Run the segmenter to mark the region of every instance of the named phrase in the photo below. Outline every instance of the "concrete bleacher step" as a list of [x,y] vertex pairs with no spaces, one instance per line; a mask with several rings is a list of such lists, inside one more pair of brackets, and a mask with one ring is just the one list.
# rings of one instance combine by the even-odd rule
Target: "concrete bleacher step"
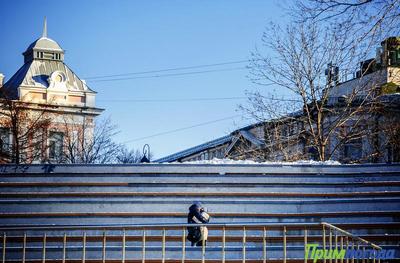
[[[250,178],[246,176],[235,178],[223,178],[224,180],[213,175],[209,175],[206,181],[201,181],[193,175],[193,177],[184,179],[177,177],[173,181],[169,180],[156,180],[152,177],[140,177],[136,175],[132,175],[128,180],[139,179],[141,182],[121,182],[119,178],[107,178],[113,182],[88,181],[87,175],[83,175],[72,182],[48,182],[55,178],[52,178],[47,175],[40,178],[43,181],[31,181],[32,178],[21,177],[19,178],[2,178],[0,175],[0,192],[4,195],[8,193],[29,192],[48,193],[57,192],[84,193],[97,193],[142,192],[150,192],[162,194],[164,192],[203,193],[213,192],[228,193],[241,193],[245,192],[252,193],[280,192],[309,193],[329,193],[333,194],[343,192],[373,192],[400,191],[400,179],[382,180],[375,178],[371,181],[367,181],[360,179],[348,181],[331,181],[325,182],[325,177],[321,176],[314,179],[320,181],[309,181],[308,179],[302,182],[291,181],[286,178],[277,180],[273,177],[265,178]],[[61,179],[70,180],[72,178],[59,178]]]
[[[104,261],[101,259],[88,259],[84,262],[91,263],[122,263],[122,259],[107,259]],[[224,262],[220,259],[206,259],[206,262],[211,263],[223,263],[221,262],[230,263],[243,263],[242,259],[226,259]],[[285,263],[304,263],[304,259],[299,258],[297,259],[287,259]],[[165,259],[164,263],[182,263],[182,259]],[[66,259],[64,263],[82,263],[82,259]],[[202,259],[185,259],[185,263],[202,263]],[[124,263],[142,263],[142,259],[127,259]],[[263,263],[263,259],[248,259],[245,263]],[[160,258],[156,259],[146,259],[145,263],[158,263],[162,262]],[[60,263],[64,261],[61,259],[51,259],[45,261],[48,263]],[[284,263],[283,259],[268,259],[268,262],[273,263]],[[38,259],[34,260],[28,260],[24,262],[28,263],[42,263],[42,259]],[[5,263],[13,263],[20,262],[20,260],[6,260]],[[312,260],[308,260],[307,263],[312,263]],[[393,261],[389,260],[386,262],[397,262]]]
[[39,191],[35,192],[27,191],[14,191],[10,190],[6,192],[0,192],[0,199],[23,199],[34,200],[40,198],[66,198],[71,199],[75,198],[81,200],[82,197],[91,198],[106,198],[110,200],[117,198],[126,198],[127,201],[130,198],[153,197],[160,197],[164,198],[173,197],[200,197],[205,198],[214,197],[230,199],[237,198],[270,198],[274,200],[279,200],[283,198],[299,198],[303,199],[318,198],[347,198],[370,197],[390,196],[395,197],[400,197],[400,191],[372,191],[350,192],[351,191],[341,192],[322,193],[314,192],[309,193],[299,192],[247,192],[235,192],[231,191],[227,192],[187,192],[183,191],[177,192],[154,192],[114,191],[99,191],[95,192],[81,191],[61,191],[57,189],[57,191]]
[[[336,211],[337,212],[379,211],[396,210],[400,202],[400,198],[390,197],[384,197],[364,198],[354,199],[338,199],[298,200],[256,200],[248,199],[226,200],[217,200],[210,198],[205,198],[201,200],[206,204],[211,214],[214,211],[223,211],[226,213],[257,213],[262,210],[265,213],[306,213],[315,211],[324,212]],[[190,203],[187,199],[166,198],[162,199],[148,197],[150,198],[139,198],[132,200],[102,200],[99,204],[98,200],[55,200],[51,199],[33,200],[0,200],[0,212],[6,211],[10,213],[17,212],[28,212],[32,211],[41,212],[67,213],[84,211],[87,213],[94,213],[98,211],[102,211],[102,213],[112,212],[121,213],[125,212],[132,213],[162,211],[162,207],[173,203],[175,207],[170,207],[169,212],[171,213],[185,211]]]
[[90,195],[90,192],[103,192],[108,193],[115,192],[119,192],[123,193],[128,192],[157,192],[161,193],[166,192],[180,192],[184,193],[188,192],[201,194],[209,192],[234,193],[241,193],[245,192],[254,193],[265,193],[269,192],[276,193],[281,192],[308,193],[306,192],[323,194],[324,193],[357,192],[400,191],[400,185],[397,185],[392,182],[388,182],[387,184],[376,186],[364,184],[356,185],[354,186],[350,184],[336,185],[325,185],[327,184],[302,186],[296,185],[283,185],[273,184],[266,186],[262,184],[248,184],[224,185],[212,184],[204,186],[204,185],[183,184],[179,186],[164,184],[155,184],[149,185],[143,184],[130,186],[124,189],[117,187],[107,189],[105,188],[88,187],[78,188],[74,187],[62,188],[58,187],[50,188],[35,188],[29,189],[22,187],[4,188],[0,188],[0,191],[6,194],[8,192],[45,192],[71,192],[72,194],[76,192],[86,192]]
[[22,165],[18,166],[12,165],[3,165],[0,172],[4,174],[65,174],[69,175],[80,174],[150,174],[154,175],[165,174],[264,174],[288,174],[292,175],[299,174],[369,174],[374,173],[379,174],[398,173],[398,165],[378,164],[353,165],[299,164],[281,163],[283,164],[188,164],[168,164],[150,163],[148,164],[110,165],[78,165],[80,169],[76,169],[77,165],[55,165],[51,164],[29,165]]
[[249,179],[249,182],[254,183],[270,182],[271,183],[319,183],[324,182],[328,183],[361,182],[388,181],[399,181],[397,172],[385,173],[369,173],[367,172],[354,174],[350,173],[322,174],[318,173],[312,174],[267,174],[263,173],[255,174],[248,173],[238,174],[224,174],[204,173],[166,174],[162,173],[156,174],[143,174],[137,173],[113,174],[101,173],[103,174],[80,173],[67,174],[53,173],[32,173],[16,174],[0,173],[0,177],[3,182],[25,182],[29,183],[42,182],[46,182],[50,185],[59,184],[74,184],[79,187],[80,178],[84,177],[85,181],[81,184],[92,183],[97,183],[99,186],[106,185],[122,186],[128,183],[141,183],[145,182],[164,183],[180,183],[184,182],[207,183],[218,182],[222,183],[227,182],[237,182],[242,183],[241,178],[245,177]]
[[[44,224],[67,225],[71,224],[75,225],[112,224],[139,224],[145,222],[152,224],[156,224],[161,222],[176,223],[186,223],[186,215],[181,214],[173,215],[166,213],[138,213],[105,213],[71,213],[67,214],[63,213],[34,213],[4,213],[0,214],[1,225],[21,225],[32,224],[39,225]],[[386,229],[384,223],[391,223],[398,222],[400,217],[400,212],[396,211],[383,211],[378,213],[373,211],[364,211],[357,213],[322,213],[292,214],[245,214],[241,215],[235,214],[227,215],[214,215],[213,222],[218,223],[241,223],[245,222],[254,223],[288,223],[301,222],[305,223],[314,222],[328,222],[333,224],[337,224],[345,222],[350,223],[369,223],[382,222],[382,226],[376,226],[375,230]],[[394,229],[389,230],[394,232]]]

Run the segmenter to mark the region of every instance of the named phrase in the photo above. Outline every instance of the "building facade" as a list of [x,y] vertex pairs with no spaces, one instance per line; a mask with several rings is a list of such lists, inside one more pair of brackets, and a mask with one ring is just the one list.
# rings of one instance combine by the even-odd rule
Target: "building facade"
[[[24,54],[24,64],[16,73],[3,84],[4,75],[0,79],[1,102],[0,121],[0,149],[2,162],[32,163],[49,162],[67,162],[66,155],[73,150],[68,148],[73,144],[79,145],[80,140],[89,139],[93,135],[94,125],[94,118],[100,114],[103,110],[96,107],[95,102],[96,92],[89,88],[84,80],[80,79],[64,62],[65,53],[58,43],[47,36],[47,26],[45,22],[42,36],[29,45]],[[74,146],[75,150],[79,149],[79,146]]]
[[[338,69],[329,67],[327,77],[334,83],[326,88],[327,99],[324,105],[323,122],[327,128],[322,134],[327,136],[324,155],[325,159],[335,160],[345,163],[384,162],[400,162],[400,37],[391,37],[382,42],[377,54],[376,58],[360,63],[360,68],[353,79],[339,83],[338,77],[329,73],[338,74]],[[315,146],[312,142],[310,127],[307,122],[311,119],[314,123],[318,113],[308,113],[303,109],[277,119],[263,121],[234,131],[228,135],[157,160],[159,162],[178,162],[208,160],[216,158],[247,159],[257,161],[292,161],[306,159],[321,159]],[[331,125],[336,122],[341,125]],[[351,112],[343,116],[347,111]],[[329,130],[330,126],[335,128]]]

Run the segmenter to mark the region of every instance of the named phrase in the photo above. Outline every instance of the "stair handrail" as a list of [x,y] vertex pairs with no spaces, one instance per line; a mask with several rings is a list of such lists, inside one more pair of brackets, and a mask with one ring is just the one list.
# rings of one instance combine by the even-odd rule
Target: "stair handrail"
[[331,229],[333,229],[340,232],[346,236],[357,240],[361,242],[371,246],[376,249],[381,250],[382,250],[382,247],[379,246],[358,236],[354,235],[349,232],[342,229],[331,224],[326,222],[322,222],[321,225],[325,226]]

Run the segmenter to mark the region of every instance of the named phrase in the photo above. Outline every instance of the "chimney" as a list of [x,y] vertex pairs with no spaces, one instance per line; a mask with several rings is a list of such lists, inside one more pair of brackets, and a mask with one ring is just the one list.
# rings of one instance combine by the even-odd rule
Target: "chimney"
[[0,74],[0,89],[3,85],[4,77],[5,77],[1,72]]

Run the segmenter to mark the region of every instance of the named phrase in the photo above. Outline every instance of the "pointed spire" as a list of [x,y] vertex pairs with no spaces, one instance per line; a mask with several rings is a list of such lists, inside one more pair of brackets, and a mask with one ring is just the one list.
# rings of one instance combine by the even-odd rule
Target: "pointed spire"
[[45,16],[44,21],[43,32],[42,37],[47,38],[47,19]]

